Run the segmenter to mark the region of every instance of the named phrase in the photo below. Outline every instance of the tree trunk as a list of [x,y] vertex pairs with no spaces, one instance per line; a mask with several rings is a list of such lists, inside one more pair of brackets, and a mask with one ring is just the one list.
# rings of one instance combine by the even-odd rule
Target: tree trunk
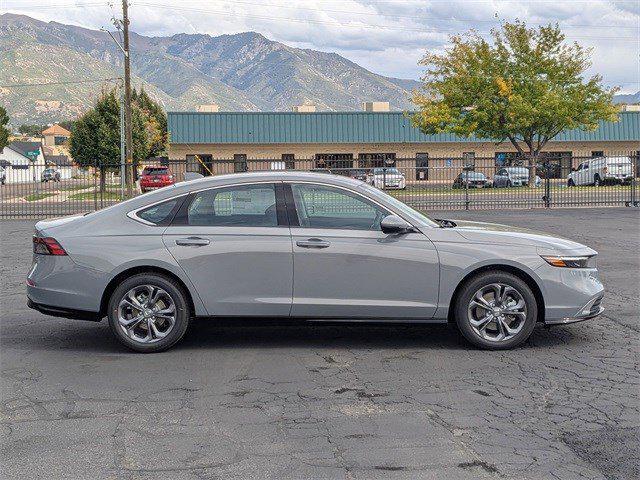
[[529,187],[535,187],[536,170],[538,155],[535,151],[530,151],[528,155],[527,154],[528,160],[528,165]]
[[101,193],[104,193],[106,189],[106,168],[104,167],[100,167],[100,184],[99,188]]

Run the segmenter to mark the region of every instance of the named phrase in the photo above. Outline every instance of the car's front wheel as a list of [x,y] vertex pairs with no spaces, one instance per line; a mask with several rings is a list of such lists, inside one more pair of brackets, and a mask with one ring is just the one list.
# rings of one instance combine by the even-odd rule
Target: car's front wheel
[[531,288],[521,279],[513,274],[501,271],[488,271],[475,276],[465,283],[457,298],[454,308],[454,317],[458,327],[464,337],[475,346],[486,349],[495,350],[512,348],[522,343],[532,334],[537,318],[537,303]]
[[190,318],[190,311],[186,294],[181,286],[170,278],[153,273],[143,273],[131,276],[118,285],[111,296],[108,307],[108,316],[110,328],[117,339],[126,346],[135,351],[148,353],[166,350],[182,339],[187,329]]

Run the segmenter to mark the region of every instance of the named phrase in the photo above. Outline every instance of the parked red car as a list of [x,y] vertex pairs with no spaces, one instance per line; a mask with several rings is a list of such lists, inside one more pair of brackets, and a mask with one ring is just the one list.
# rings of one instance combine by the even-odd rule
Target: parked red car
[[160,166],[145,166],[139,178],[141,191],[144,192],[175,184],[174,176],[168,167]]

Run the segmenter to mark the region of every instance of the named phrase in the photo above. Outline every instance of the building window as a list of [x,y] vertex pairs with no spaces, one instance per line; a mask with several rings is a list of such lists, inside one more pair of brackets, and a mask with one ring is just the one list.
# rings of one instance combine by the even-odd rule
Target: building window
[[494,158],[496,167],[515,166],[520,166],[524,165],[524,161],[521,154],[518,152],[496,152]]
[[246,171],[248,170],[247,163],[247,158],[246,154],[234,154],[233,161],[234,159],[234,173],[248,172]]
[[604,155],[604,151],[592,151],[591,153],[591,157],[603,157]]
[[199,173],[204,176],[209,176],[213,174],[213,158],[211,154],[191,154],[186,156],[186,172],[192,172]]
[[417,153],[415,158],[416,166],[416,180],[429,180],[429,153]]
[[284,163],[284,168],[287,170],[294,170],[295,168],[295,155],[290,153],[286,154],[282,154],[281,158]]
[[332,153],[328,154],[315,154],[315,168],[320,169],[330,169],[336,174],[348,175],[349,173],[348,169],[353,168],[353,154],[341,153]]
[[558,152],[542,152],[539,157],[536,167],[536,174],[542,178],[554,178],[558,179],[567,177],[571,170],[572,164],[572,151],[560,151]]
[[468,167],[474,167],[475,169],[475,152],[463,152],[462,156],[463,158],[463,166]]
[[388,167],[392,167],[396,165],[396,153],[360,153],[358,156],[358,168],[371,168]]

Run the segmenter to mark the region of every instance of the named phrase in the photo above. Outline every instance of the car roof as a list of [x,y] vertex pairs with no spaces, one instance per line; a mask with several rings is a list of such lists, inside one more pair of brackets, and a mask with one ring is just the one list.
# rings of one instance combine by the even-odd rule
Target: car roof
[[206,189],[247,183],[289,181],[312,182],[340,186],[352,189],[357,189],[368,184],[356,179],[334,174],[278,170],[273,171],[248,172],[219,175],[178,182],[172,185],[139,195],[96,212],[95,214],[107,215],[111,212],[128,211],[139,208],[193,192]]
[[198,189],[238,183],[248,183],[256,181],[313,181],[323,183],[328,183],[338,185],[356,187],[362,185],[363,182],[345,176],[325,173],[276,170],[272,171],[249,172],[219,175],[206,177],[178,183],[176,186],[187,186],[191,189]]

